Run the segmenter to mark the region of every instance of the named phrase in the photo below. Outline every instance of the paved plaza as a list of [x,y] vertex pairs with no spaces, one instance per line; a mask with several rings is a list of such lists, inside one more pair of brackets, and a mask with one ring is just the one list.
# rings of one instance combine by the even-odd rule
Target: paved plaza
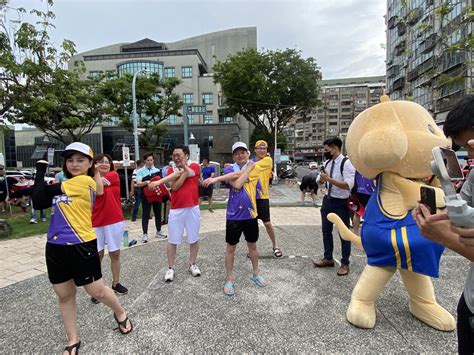
[[[166,268],[166,241],[156,241],[123,250],[121,280],[130,290],[129,294],[119,297],[130,314],[135,327],[133,334],[123,336],[112,329],[116,326],[111,311],[103,305],[93,305],[83,289],[79,289],[77,297],[79,325],[82,342],[81,353],[220,352],[262,352],[403,353],[455,353],[457,348],[455,332],[446,333],[437,331],[421,323],[409,313],[406,293],[398,274],[391,280],[377,300],[377,326],[371,330],[358,329],[346,321],[345,314],[352,290],[366,262],[365,254],[353,248],[350,274],[346,277],[336,277],[336,268],[314,269],[311,258],[321,258],[323,251],[319,209],[311,207],[274,207],[271,214],[284,255],[283,259],[273,259],[270,241],[261,225],[259,245],[261,273],[269,280],[269,287],[259,288],[250,282],[251,268],[244,243],[238,244],[235,263],[235,297],[226,297],[222,291],[224,280],[224,243],[225,210],[202,211],[201,246],[198,262],[203,274],[198,278],[193,278],[187,270],[188,246],[184,244],[178,248],[175,282],[165,283],[163,279]],[[44,235],[0,242],[1,277],[0,300],[1,319],[0,344],[1,352],[50,353],[61,351],[65,337],[56,299],[44,269]],[[447,251],[442,257],[440,278],[433,281],[439,303],[454,314],[469,264],[453,252]],[[140,223],[127,222],[131,238],[138,238],[140,231]],[[106,283],[110,284],[110,265],[107,256],[102,264]],[[274,189],[284,198],[288,199],[294,187]],[[340,244],[336,241],[335,258],[340,257]],[[296,193],[292,201],[296,203],[300,195]]]

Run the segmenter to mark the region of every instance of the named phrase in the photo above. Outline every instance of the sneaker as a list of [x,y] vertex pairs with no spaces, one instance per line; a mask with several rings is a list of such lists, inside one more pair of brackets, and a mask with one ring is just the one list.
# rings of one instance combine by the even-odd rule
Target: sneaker
[[93,304],[97,304],[100,303],[98,300],[93,297],[90,298],[90,299]]
[[201,275],[201,271],[200,270],[196,264],[192,264],[189,269],[189,270],[193,277],[197,277]]
[[36,219],[35,218],[31,218],[29,222],[31,224],[37,224],[38,223]]
[[164,282],[172,282],[174,279],[174,269],[170,268],[168,268],[165,274],[164,280],[166,281]]
[[301,203],[300,201],[300,206],[304,207],[305,206],[305,202],[303,200]]
[[143,234],[142,239],[142,243],[147,243],[148,241],[148,235],[147,234]]
[[137,218],[136,220],[136,217],[132,217],[131,222],[136,222]]
[[167,239],[167,235],[164,232],[160,231],[156,233],[155,237],[159,239]]
[[128,293],[128,289],[121,284],[119,283],[115,284],[117,285],[111,287],[115,292],[115,293],[119,294],[124,295]]
[[46,222],[46,218],[42,218],[41,220],[42,222]]
[[210,209],[209,210],[210,213],[214,213],[214,211],[212,208]]

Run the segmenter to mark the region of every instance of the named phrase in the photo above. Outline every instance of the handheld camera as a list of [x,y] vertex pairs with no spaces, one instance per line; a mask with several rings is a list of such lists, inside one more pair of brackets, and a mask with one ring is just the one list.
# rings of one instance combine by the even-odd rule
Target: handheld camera
[[433,172],[440,180],[445,197],[446,206],[449,218],[453,224],[459,227],[465,227],[470,228],[474,227],[474,208],[468,206],[467,202],[461,198],[459,194],[457,194],[452,184],[453,181],[463,180],[464,176],[454,150],[439,147],[435,147],[432,151],[434,159],[431,163],[431,167]]

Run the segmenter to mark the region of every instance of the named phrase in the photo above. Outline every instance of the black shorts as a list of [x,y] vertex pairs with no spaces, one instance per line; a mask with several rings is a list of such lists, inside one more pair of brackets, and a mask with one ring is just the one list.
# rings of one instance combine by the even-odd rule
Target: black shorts
[[46,243],[46,262],[49,279],[52,284],[59,284],[73,279],[76,286],[84,286],[102,278],[100,259],[97,249],[97,240],[87,242],[73,245],[62,245]]
[[264,222],[269,222],[270,220],[270,212],[269,199],[257,199],[256,201],[258,217],[256,218],[261,220]]
[[360,193],[355,193],[355,196],[362,206],[366,207],[367,204],[371,196],[371,195],[364,194]]
[[213,195],[213,186],[211,185],[207,187],[201,186],[199,188],[199,197],[212,197]]
[[246,241],[250,243],[254,243],[258,241],[259,232],[257,219],[253,219],[249,220],[226,220],[226,242],[231,245],[235,245],[239,243],[240,236],[243,233]]

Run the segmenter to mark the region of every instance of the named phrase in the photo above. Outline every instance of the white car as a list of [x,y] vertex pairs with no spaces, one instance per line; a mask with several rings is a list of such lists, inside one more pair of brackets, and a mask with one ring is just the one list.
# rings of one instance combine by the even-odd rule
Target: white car
[[310,162],[308,167],[309,167],[310,170],[317,170],[318,168],[318,163],[314,162]]

